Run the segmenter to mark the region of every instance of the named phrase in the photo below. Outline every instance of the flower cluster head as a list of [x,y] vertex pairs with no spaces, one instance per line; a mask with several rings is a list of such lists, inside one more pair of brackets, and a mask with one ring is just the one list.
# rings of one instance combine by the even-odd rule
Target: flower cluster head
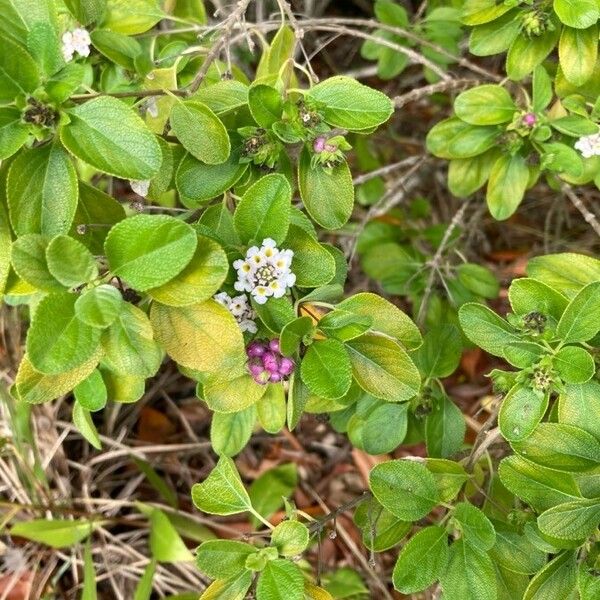
[[237,260],[232,264],[237,271],[238,279],[234,284],[235,290],[249,292],[258,304],[264,304],[269,297],[280,298],[284,296],[287,289],[295,285],[296,277],[291,271],[291,264],[294,252],[290,250],[279,250],[274,240],[266,238],[259,249],[256,245],[247,249],[246,258]]
[[337,164],[344,160],[344,156],[343,152],[351,149],[350,144],[346,141],[344,137],[339,135],[329,138],[321,135],[315,138],[312,143],[313,153],[311,159],[311,166],[313,169],[316,165],[320,165],[326,169],[331,169]]
[[526,113],[522,118],[522,124],[528,127],[533,127],[536,123],[537,122],[537,118],[535,114],[533,113]]
[[214,299],[228,309],[230,313],[234,316],[240,327],[243,332],[257,333],[257,326],[254,320],[257,316],[249,303],[246,295],[242,294],[232,298],[226,292],[222,292],[215,295]]
[[580,151],[584,158],[589,158],[593,156],[600,156],[600,133],[595,133],[597,134],[593,134],[581,137],[575,144],[575,148]]
[[91,41],[90,36],[87,30],[83,28],[77,28],[72,31],[65,32],[62,37],[62,51],[64,59],[68,62],[72,60],[76,51],[80,56],[87,57],[90,53],[90,47]]
[[248,369],[255,382],[262,385],[269,383],[276,383],[281,381],[292,373],[295,367],[294,361],[289,358],[282,355],[280,351],[279,340],[276,338],[269,341],[261,341],[255,340],[248,345],[246,351],[248,358]]

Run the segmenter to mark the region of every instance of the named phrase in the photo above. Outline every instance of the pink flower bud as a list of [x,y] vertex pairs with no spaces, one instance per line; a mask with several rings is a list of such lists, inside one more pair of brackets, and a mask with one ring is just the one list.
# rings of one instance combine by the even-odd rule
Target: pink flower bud
[[256,378],[256,377],[261,375],[264,371],[264,367],[260,364],[252,364],[248,367],[252,376]]
[[313,142],[313,148],[314,152],[319,153],[321,153],[325,148],[326,142],[326,138],[322,137],[324,136],[318,136]]
[[535,114],[531,113],[528,113],[523,116],[522,120],[523,124],[529,127],[531,127],[535,125],[537,121],[537,118]]
[[247,346],[246,350],[247,356],[251,358],[258,357],[262,356],[266,351],[266,348],[264,344],[258,341],[253,341]]
[[274,338],[269,341],[269,349],[274,353],[280,353],[280,345],[279,340],[278,338]]
[[282,376],[286,376],[290,375],[293,371],[295,366],[294,361],[286,357],[285,357],[280,360],[279,372]]
[[279,363],[275,355],[270,352],[268,352],[263,355],[262,359],[263,367],[271,373],[277,373],[279,370]]
[[283,376],[279,373],[271,373],[269,381],[273,383],[275,383],[281,381],[282,377]]
[[324,148],[325,150],[329,152],[333,152],[337,151],[337,147],[335,145],[331,144],[326,144]]
[[258,384],[261,385],[265,385],[269,382],[271,375],[266,371],[262,371],[259,375],[253,376],[254,381]]

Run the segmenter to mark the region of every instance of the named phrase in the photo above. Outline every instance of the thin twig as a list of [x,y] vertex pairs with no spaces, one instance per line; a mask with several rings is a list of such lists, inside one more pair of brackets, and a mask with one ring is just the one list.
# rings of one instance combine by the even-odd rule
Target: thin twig
[[415,89],[405,94],[393,98],[396,109],[402,108],[407,104],[428,97],[433,94],[442,92],[463,90],[463,89],[481,84],[481,80],[476,79],[462,78],[464,79],[446,80]]
[[600,223],[597,216],[588,209],[580,198],[573,191],[571,187],[567,185],[563,185],[562,190],[563,192],[571,202],[579,211],[582,215],[584,219],[594,230],[600,238]]

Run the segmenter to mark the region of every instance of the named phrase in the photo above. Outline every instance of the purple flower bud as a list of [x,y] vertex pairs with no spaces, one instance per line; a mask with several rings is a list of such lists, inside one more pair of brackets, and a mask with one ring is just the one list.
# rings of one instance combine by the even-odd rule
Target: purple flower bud
[[264,367],[260,364],[252,364],[248,366],[250,372],[252,376],[256,378],[256,377],[261,375],[264,371]]
[[321,153],[325,148],[326,142],[326,138],[322,136],[318,136],[313,142],[313,148],[314,152],[319,153]]
[[274,338],[269,341],[269,349],[274,353],[280,353],[280,345],[279,340],[278,338]]
[[247,356],[251,358],[258,357],[262,356],[266,351],[266,348],[264,344],[258,341],[253,341],[247,346],[246,350]]
[[268,352],[263,355],[262,359],[263,367],[271,373],[277,373],[279,370],[279,363],[276,356],[272,352]]
[[294,361],[289,358],[285,357],[280,360],[279,372],[282,376],[286,376],[290,375],[293,371],[295,367]]
[[259,375],[253,375],[253,378],[256,383],[260,385],[266,385],[269,381],[271,376],[268,372],[263,370]]
[[282,377],[283,376],[279,373],[271,373],[269,381],[275,383],[281,381]]
[[537,122],[537,118],[535,114],[533,113],[528,113],[523,116],[522,120],[523,124],[529,127],[533,127],[536,123]]

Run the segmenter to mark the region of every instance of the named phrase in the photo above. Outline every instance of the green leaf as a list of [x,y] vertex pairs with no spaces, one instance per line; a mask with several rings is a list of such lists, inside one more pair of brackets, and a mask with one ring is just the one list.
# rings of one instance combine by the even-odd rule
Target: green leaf
[[26,521],[19,522],[12,526],[10,532],[11,536],[20,537],[49,546],[53,548],[67,548],[73,546],[86,539],[100,523],[95,523],[83,520],[76,520],[58,519],[54,520],[40,519],[34,519]]
[[42,22],[38,22],[33,25],[28,33],[27,40],[27,49],[34,60],[45,76],[51,76],[65,66],[65,62],[60,48],[59,41],[55,27],[50,23]]
[[[543,66],[539,66],[534,69],[532,81],[532,107],[534,112],[539,112],[547,108],[551,101],[553,96],[552,82],[546,70]],[[516,24],[518,22],[515,18]]]
[[36,288],[45,291],[64,291],[64,287],[53,277],[48,268],[46,257],[46,249],[51,238],[40,234],[26,234],[16,239],[10,246],[10,237],[8,247],[10,250],[10,256],[13,268],[19,277]]
[[327,229],[338,229],[344,225],[351,216],[354,204],[354,188],[349,167],[345,160],[326,170],[320,165],[311,166],[311,159],[309,151],[304,147],[301,154],[298,169],[298,183],[301,197],[307,212],[316,223]]
[[555,47],[560,35],[560,26],[556,23],[552,22],[553,28],[548,28],[538,36],[518,35],[512,43],[508,51],[506,59],[506,71],[510,79],[517,81],[521,80],[534,70],[539,65],[540,65]]
[[492,167],[498,157],[498,152],[497,148],[491,148],[483,153],[473,157],[463,159],[459,158],[450,160],[448,171],[448,187],[452,194],[458,197],[467,197],[481,189],[488,179]]
[[268,562],[265,568],[261,573],[258,580],[257,589],[257,598],[260,600],[304,600],[304,578],[300,569],[297,565],[290,561],[282,559],[277,559]]
[[162,153],[156,138],[146,126],[142,119],[129,107],[118,99],[106,95],[78,105],[65,111],[71,121],[61,128],[61,141],[70,152],[85,162],[105,173],[132,180],[144,180],[149,179],[158,172],[162,161]]
[[93,422],[90,411],[86,410],[81,404],[77,403],[73,404],[72,419],[74,424],[83,437],[95,448],[100,450],[102,447],[95,424]]
[[292,28],[287,25],[282,25],[275,35],[271,43],[268,53],[268,72],[272,74],[278,74],[285,62],[293,57],[294,50],[296,46],[296,37]]
[[496,356],[503,356],[504,347],[511,342],[519,342],[520,338],[509,324],[495,313],[484,305],[476,303],[465,303],[459,310],[459,321],[465,335],[474,343],[487,352]]
[[376,465],[371,471],[369,477],[369,485],[374,495],[381,504],[394,515],[405,520],[417,520],[427,515],[439,503],[439,494],[434,477],[423,464],[408,460],[392,460]]
[[452,501],[457,495],[469,477],[463,467],[458,463],[451,460],[434,458],[427,458],[425,462],[428,470],[432,473],[435,479],[440,495],[442,501],[447,502]]
[[517,384],[506,396],[502,402],[498,418],[498,423],[503,437],[510,441],[520,441],[528,437],[534,430],[540,422],[545,413],[548,406],[548,395],[538,391]]
[[381,552],[394,547],[403,539],[412,528],[412,523],[400,519],[381,506],[375,499],[371,499],[360,504],[356,510],[354,516],[354,520],[356,524],[362,531],[362,541],[367,548],[376,552]]
[[435,526],[430,526],[422,529],[417,533],[404,545],[395,565],[392,578],[395,589],[405,594],[410,594],[421,591],[427,588],[439,578],[445,570],[448,559],[448,536],[446,531],[443,527]]
[[195,484],[192,488],[192,499],[194,504],[198,509],[210,514],[225,515],[235,514],[252,510],[252,504],[238,473],[234,463],[230,458],[222,456],[215,467],[203,482]]
[[139,42],[135,39],[113,31],[98,28],[90,33],[91,40],[94,47],[105,56],[117,64],[131,71],[135,71],[135,66],[134,59],[143,52],[142,48]]
[[121,294],[114,286],[106,284],[101,285],[87,290],[76,299],[75,306],[75,312],[79,320],[90,326],[102,329],[110,326],[115,320],[121,310],[123,301]]
[[494,546],[496,539],[496,533],[493,525],[481,510],[468,502],[459,502],[455,507],[453,517],[457,523],[462,533],[462,538],[466,544],[471,546],[478,551],[485,552],[489,550]]
[[74,395],[77,402],[83,408],[89,411],[97,411],[102,409],[106,405],[107,399],[107,389],[99,370],[95,369],[90,375],[74,387]]
[[185,545],[179,534],[165,513],[157,509],[153,509],[150,515],[150,531],[149,544],[152,557],[159,562],[174,563],[192,561],[194,558],[191,552]]
[[495,600],[497,596],[497,588],[494,567],[489,555],[481,552],[460,538],[450,546],[449,558],[446,569],[441,578],[441,583],[445,600]]
[[203,387],[203,399],[211,410],[223,413],[232,413],[244,410],[256,404],[266,392],[266,386],[256,383],[253,378],[249,375],[246,369],[224,379],[222,372],[217,372],[207,380]]
[[462,350],[462,342],[461,335],[457,327],[451,324],[445,323],[440,326],[431,330],[424,336],[422,345],[413,355],[413,359],[424,377],[429,378],[441,378],[450,376],[456,369],[460,361]]
[[297,521],[288,520],[282,522],[276,526],[271,535],[271,544],[275,546],[278,550],[280,555],[287,557],[292,557],[300,554],[308,547],[310,533],[307,527],[303,524]]
[[291,269],[296,276],[296,286],[301,287],[317,287],[329,283],[335,275],[335,261],[330,252],[307,232],[296,225],[290,224],[287,237],[282,246],[287,249],[291,249],[294,253]]
[[304,382],[311,391],[317,396],[328,399],[335,399],[343,397],[349,389],[352,382],[352,367],[347,350],[340,341],[333,339],[317,340],[310,345],[301,363],[301,375]]
[[233,413],[214,413],[211,420],[210,439],[213,449],[217,454],[231,457],[239,453],[247,444],[251,436],[256,420],[256,410],[253,405],[247,408]]
[[264,128],[269,128],[281,118],[283,107],[283,101],[280,92],[272,86],[263,84],[255,84],[250,87],[248,91],[248,104],[250,112],[258,125]]
[[170,356],[182,366],[200,371],[215,372],[235,368],[245,363],[246,359],[242,333],[235,319],[227,309],[212,299],[186,307],[169,307],[154,303],[150,312],[150,316],[156,339]]
[[122,302],[118,317],[102,334],[102,346],[104,351],[103,364],[118,375],[131,375],[139,377],[151,377],[156,373],[162,361],[163,353],[155,340],[152,326],[146,314],[136,306]]
[[595,0],[554,0],[553,5],[555,11],[562,23],[570,27],[581,29],[587,28],[595,24],[600,17],[600,8]]
[[419,372],[406,352],[396,343],[385,337],[370,334],[366,334],[346,343],[352,364],[355,379],[362,389],[377,398],[391,402],[401,402],[406,401],[415,396],[419,391],[421,380]]
[[197,160],[188,153],[182,160],[175,175],[175,183],[183,204],[189,208],[195,208],[220,195],[235,185],[248,167],[247,163],[240,164],[241,141],[239,137],[232,137],[230,142],[232,149],[228,159],[223,163],[216,165],[208,165]]
[[258,304],[253,298],[251,303],[254,310],[266,328],[275,334],[277,334],[289,323],[295,319],[296,314],[289,298],[285,296],[281,298],[275,298],[271,297],[265,304]]
[[544,468],[519,456],[514,455],[502,460],[499,467],[500,480],[507,489],[538,511],[543,511],[555,505],[578,499],[581,494],[572,474],[567,474]]
[[517,108],[507,90],[499,85],[489,85],[474,87],[459,94],[454,103],[455,114],[464,121],[471,124],[483,126],[501,124],[511,121]]
[[538,525],[542,533],[557,538],[571,540],[581,540],[587,538],[596,531],[600,522],[600,502],[596,499],[582,499],[556,506],[547,510],[538,517]]
[[567,384],[559,397],[558,414],[559,422],[576,426],[590,433],[600,440],[600,424],[597,418],[600,410],[600,384],[595,381],[590,381],[581,385]]
[[519,315],[526,315],[533,312],[538,312],[542,314],[551,316],[558,322],[568,303],[567,298],[557,291],[544,283],[536,279],[528,278],[520,278],[512,281],[508,291],[510,303],[514,312]]
[[34,369],[27,356],[23,357],[18,369],[15,385],[15,394],[21,401],[33,404],[43,403],[54,399],[69,392],[92,372],[97,365],[100,358],[99,347],[96,352],[86,361],[79,366],[58,375],[45,375]]
[[196,566],[209,577],[213,579],[225,579],[234,577],[241,571],[245,570],[245,566],[246,558],[251,554],[255,554],[258,550],[249,544],[240,541],[230,540],[208,540],[200,545],[196,552]]
[[133,600],[150,600],[153,580],[156,568],[156,560],[151,560],[145,569],[136,587]]
[[[253,573],[247,570],[234,577],[226,580],[215,580],[203,593],[199,600],[222,600],[225,598],[233,600],[244,600],[253,580]],[[196,600],[195,597],[191,600]]]
[[263,429],[268,433],[275,434],[281,431],[285,425],[286,417],[286,398],[284,389],[282,383],[275,383],[266,385],[266,391],[258,401],[256,405],[258,420]]
[[519,154],[510,155],[506,154],[497,159],[490,172],[487,189],[486,199],[491,215],[498,220],[506,220],[515,212],[522,200],[529,180],[529,171],[525,159]]
[[158,287],[147,290],[149,295],[162,304],[173,306],[185,306],[204,301],[210,298],[219,290],[227,275],[229,268],[229,263],[226,253],[216,241],[198,234],[196,250],[187,266],[171,280]]
[[137,291],[144,291],[161,285],[177,276],[191,260],[197,245],[197,234],[191,226],[173,217],[165,215],[150,215],[140,214],[128,218],[115,225],[109,233],[105,241],[105,251],[112,273],[121,278]]
[[564,27],[560,38],[559,49],[560,66],[565,77],[569,82],[578,87],[584,85],[590,78],[593,74],[594,67],[598,54],[598,28],[595,24],[585,29],[576,29],[569,27]]
[[280,350],[283,355],[288,356],[292,356],[298,350],[303,339],[311,334],[314,329],[313,323],[311,318],[307,316],[301,316],[289,322],[282,328],[280,336]]
[[505,52],[520,32],[521,26],[520,20],[516,16],[516,11],[510,11],[500,17],[488,23],[482,24],[477,26],[472,29],[469,39],[469,49],[471,53],[477,56],[489,56]]
[[[258,513],[268,518],[283,506],[283,498],[289,498],[294,491],[298,481],[298,475],[296,465],[292,463],[286,463],[263,472],[250,486],[249,493],[252,504]],[[256,524],[256,520],[253,516],[252,521]]]
[[565,310],[557,326],[556,333],[560,338],[563,343],[582,342],[589,340],[597,334],[600,329],[600,281],[597,281],[584,287],[569,304]]
[[372,318],[371,330],[393,337],[403,344],[407,349],[411,350],[420,346],[423,340],[419,329],[407,315],[389,301],[375,294],[367,292],[362,292],[349,297],[338,304],[336,308],[353,313],[359,316],[366,316]]
[[600,442],[589,433],[572,425],[553,423],[541,423],[528,438],[519,442],[513,442],[512,447],[518,453],[525,456],[530,460],[536,463],[556,470],[577,472],[589,470],[600,464]]
[[97,600],[96,579],[96,572],[94,566],[93,558],[89,541],[85,544],[84,557],[84,583],[81,598],[80,600]]
[[107,8],[102,22],[102,26],[117,32],[129,35],[133,35],[143,33],[151,28],[163,18],[164,14],[160,9],[157,0],[107,0]]
[[366,417],[361,428],[361,440],[363,449],[368,453],[374,455],[384,454],[395,450],[402,442],[406,436],[408,419],[407,418],[407,403],[399,404],[380,402]]
[[[79,181],[79,200],[69,235],[78,239],[95,255],[104,255],[104,241],[109,230],[112,226],[125,218],[125,211],[122,205],[112,197],[96,188]],[[80,233],[80,225],[85,229],[85,233]]]
[[560,554],[551,561],[540,571],[533,577],[523,597],[523,600],[536,600],[565,599],[570,598],[576,588],[577,582],[577,572],[576,553],[567,551]]
[[587,382],[594,376],[596,368],[593,358],[589,352],[582,348],[577,346],[565,346],[559,350],[553,358],[553,365],[561,379],[566,383],[577,384],[581,384]]
[[527,272],[528,276],[541,281],[571,299],[586,285],[600,280],[600,260],[584,255],[572,253],[561,253],[531,258],[527,265]]
[[217,115],[224,114],[246,105],[248,101],[249,87],[240,81],[225,79],[217,82],[206,87],[202,87],[195,92],[191,98],[199,101],[206,105]]
[[48,268],[53,277],[66,287],[76,287],[95,279],[98,275],[98,269],[94,258],[86,247],[80,242],[66,235],[58,235],[51,240],[46,248],[46,256]]
[[71,14],[75,17],[77,21],[83,25],[87,25],[99,19],[102,15],[106,7],[106,0],[65,0],[65,4]]
[[77,176],[72,162],[60,145],[56,144],[47,144],[21,152],[11,164],[7,182],[7,197],[11,222],[16,234],[40,233],[52,236],[68,232],[74,217],[78,199]]
[[231,150],[230,140],[224,125],[209,107],[200,102],[192,100],[182,101],[178,100],[172,108],[170,116],[170,125],[173,132],[187,151],[199,160],[207,164],[220,164],[226,161],[230,154]]
[[327,79],[311,88],[307,93],[308,98],[324,104],[322,111],[325,121],[333,126],[352,131],[358,131],[377,127],[389,119],[393,111],[393,103],[385,94],[361,84],[355,80],[344,76],[334,76]]
[[17,95],[33,92],[39,86],[40,80],[40,74],[37,65],[29,53],[25,51],[22,47],[3,35],[0,38],[0,104],[5,104],[12,103]]
[[496,20],[510,10],[511,6],[504,4],[499,5],[493,0],[468,0],[464,4],[461,15],[461,21],[466,25],[478,25]]
[[234,213],[234,222],[235,228],[242,243],[248,245],[254,243],[261,244],[264,239],[270,238],[280,245],[285,239],[289,230],[292,190],[287,180],[282,174],[270,174],[261,178],[246,190]]
[[3,160],[13,155],[26,141],[29,137],[29,128],[21,121],[21,112],[16,108],[8,106],[9,107],[0,107],[0,160]]
[[466,425],[465,420],[461,411],[449,398],[444,397],[434,405],[431,412],[427,415],[425,425],[425,436],[428,454],[429,456],[434,457],[447,458],[457,453],[461,448],[464,440],[466,429]]
[[507,569],[513,573],[532,574],[543,568],[546,563],[546,554],[538,549],[530,542],[526,536],[515,532],[496,523],[496,542],[494,546],[490,551],[490,555],[493,561],[501,567]]
[[426,139],[427,150],[432,154],[438,157],[448,159],[458,159],[471,158],[484,153],[496,145],[500,131],[498,127],[481,127],[468,124],[456,117],[441,121],[429,130]]
[[81,365],[94,355],[98,347],[100,336],[100,331],[81,322],[76,317],[74,307],[76,296],[68,293],[53,293],[43,298],[35,311],[28,334],[26,344],[28,356],[34,368],[44,374],[57,374],[64,373]]

